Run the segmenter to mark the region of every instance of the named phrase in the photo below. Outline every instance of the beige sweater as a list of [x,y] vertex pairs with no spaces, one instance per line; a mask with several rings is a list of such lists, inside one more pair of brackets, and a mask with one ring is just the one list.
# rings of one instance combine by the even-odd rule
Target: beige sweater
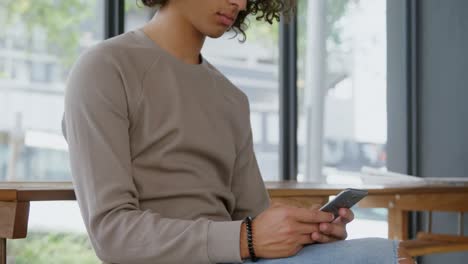
[[84,52],[73,67],[67,82],[63,131],[69,146],[72,178],[81,212],[94,249],[101,260],[111,263],[202,263],[241,262],[239,244],[241,220],[247,215],[256,216],[269,206],[270,200],[260,173],[253,148],[248,99],[244,94],[203,58],[201,64],[186,64],[155,44],[142,30],[138,29],[104,41]]

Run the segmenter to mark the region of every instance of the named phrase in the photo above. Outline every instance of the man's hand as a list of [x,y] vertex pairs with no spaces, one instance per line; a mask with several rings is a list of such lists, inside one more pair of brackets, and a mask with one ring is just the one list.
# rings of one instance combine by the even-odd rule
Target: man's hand
[[[311,210],[307,208],[301,208],[275,203],[256,217],[252,223],[252,228],[255,252],[258,257],[267,258],[279,258],[292,256],[302,249],[305,244],[315,243],[310,234],[319,231],[319,224],[332,221],[333,217],[332,213],[323,212],[316,210]],[[246,226],[242,225],[241,236],[241,244],[240,246],[242,258],[247,256],[247,249],[245,244],[246,236],[243,230]]]
[[[344,208],[340,208],[339,213],[340,216],[331,223],[319,223],[319,230],[311,233],[311,238],[316,242],[323,243],[327,243],[339,240],[344,240],[347,236],[346,225],[354,219],[354,213],[349,209]],[[319,210],[314,208],[311,210]]]

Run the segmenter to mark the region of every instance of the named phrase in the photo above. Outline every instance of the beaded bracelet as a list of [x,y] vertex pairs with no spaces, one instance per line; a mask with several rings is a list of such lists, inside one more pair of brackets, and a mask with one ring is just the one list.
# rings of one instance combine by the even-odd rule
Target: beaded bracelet
[[246,224],[247,234],[247,238],[249,254],[250,254],[251,261],[255,262],[258,260],[255,254],[253,244],[252,225],[252,217],[248,216],[244,219],[244,220]]

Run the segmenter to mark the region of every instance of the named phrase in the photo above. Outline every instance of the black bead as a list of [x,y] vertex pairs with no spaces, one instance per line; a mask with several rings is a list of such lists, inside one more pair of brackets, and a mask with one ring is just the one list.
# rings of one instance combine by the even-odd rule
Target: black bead
[[254,262],[255,262],[258,260],[255,254],[253,244],[252,225],[252,218],[249,216],[247,216],[244,220],[245,224],[246,222],[247,236],[248,248],[251,260]]

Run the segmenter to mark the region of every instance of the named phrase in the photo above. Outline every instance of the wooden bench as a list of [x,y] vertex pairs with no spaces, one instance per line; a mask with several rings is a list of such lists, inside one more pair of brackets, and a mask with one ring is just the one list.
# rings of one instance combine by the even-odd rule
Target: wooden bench
[[439,253],[446,253],[462,251],[468,251],[468,237],[464,235],[464,227],[463,229],[464,222],[463,220],[464,216],[463,212],[459,212],[459,216],[458,221],[459,226],[458,235],[440,234],[432,233],[432,211],[430,211],[428,215],[427,232],[418,232],[416,238],[411,240],[406,240],[401,242],[400,246],[406,249],[409,254],[413,257]]

